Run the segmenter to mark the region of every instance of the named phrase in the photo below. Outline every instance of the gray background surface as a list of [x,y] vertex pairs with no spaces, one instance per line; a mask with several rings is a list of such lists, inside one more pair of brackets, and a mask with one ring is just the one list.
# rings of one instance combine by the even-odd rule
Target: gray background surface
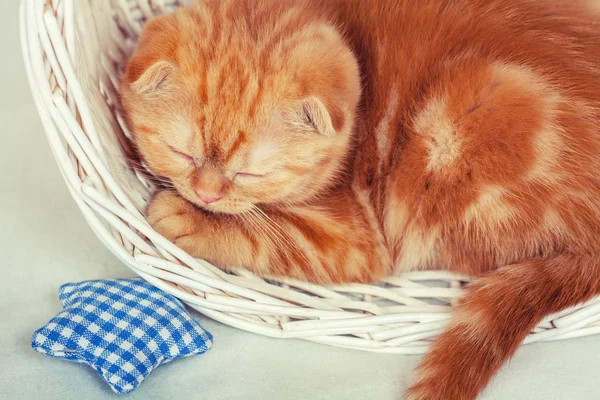
[[[56,291],[62,283],[89,279],[133,276],[94,236],[68,193],[53,159],[31,99],[21,57],[17,21],[18,0],[1,0],[0,5],[0,126],[2,130],[0,146],[0,399],[102,399],[117,398],[91,368],[47,357],[30,350],[31,333],[61,310]],[[252,400],[399,399],[419,359],[415,356],[383,355],[340,349],[294,340],[276,340],[240,331],[199,316],[202,323],[215,337],[215,347],[204,355],[177,361],[158,369],[127,399],[241,399]],[[600,336],[560,342],[524,346],[493,381],[481,398],[485,400],[500,399],[522,400],[543,399],[600,399]]]

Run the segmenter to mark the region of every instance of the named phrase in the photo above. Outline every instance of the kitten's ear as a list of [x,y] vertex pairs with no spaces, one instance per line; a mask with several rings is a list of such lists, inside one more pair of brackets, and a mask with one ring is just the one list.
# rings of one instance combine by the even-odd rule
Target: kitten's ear
[[175,69],[174,69],[173,65],[165,61],[158,61],[145,70],[137,80],[131,84],[131,89],[136,93],[141,95],[143,94],[147,94],[159,91],[164,88],[173,74]]
[[304,125],[304,127],[314,130],[323,135],[329,137],[336,135],[336,126],[335,119],[338,118],[337,113],[330,112],[323,102],[319,99],[313,96],[311,96],[301,101],[300,106],[297,110],[296,119],[295,123]]

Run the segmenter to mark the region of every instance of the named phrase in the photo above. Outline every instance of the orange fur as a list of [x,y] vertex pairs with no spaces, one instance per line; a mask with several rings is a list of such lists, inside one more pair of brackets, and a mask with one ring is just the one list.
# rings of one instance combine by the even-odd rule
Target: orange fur
[[245,266],[262,275],[282,275],[321,283],[368,282],[396,271],[420,268],[444,268],[478,277],[458,306],[448,330],[438,339],[418,370],[416,384],[406,393],[409,399],[474,399],[506,359],[510,357],[527,333],[546,315],[600,295],[600,16],[590,13],[587,2],[548,0],[342,0],[204,0],[192,7],[149,21],[123,78],[123,104],[138,146],[149,168],[173,186],[158,193],[149,206],[148,219],[155,229],[187,251],[224,267]]

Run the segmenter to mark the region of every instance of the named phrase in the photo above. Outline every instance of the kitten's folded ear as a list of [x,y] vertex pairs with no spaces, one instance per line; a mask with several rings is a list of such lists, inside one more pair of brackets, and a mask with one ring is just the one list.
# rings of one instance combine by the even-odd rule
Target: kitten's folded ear
[[298,108],[296,117],[299,120],[294,122],[303,124],[307,127],[312,129],[325,136],[329,137],[336,134],[336,129],[333,121],[335,117],[331,115],[326,106],[318,98],[311,96],[301,102]]
[[349,134],[353,125],[356,108],[360,97],[360,76],[358,62],[351,50],[334,26],[324,23],[308,24],[301,33],[302,39],[294,44],[289,54],[278,55],[286,60],[286,67],[295,82],[300,89],[298,95],[304,99],[300,108],[304,116],[305,121],[320,133],[326,136],[333,136],[339,134]]
[[130,89],[133,94],[149,94],[165,88],[172,79],[176,69],[175,64],[170,63],[169,55],[174,54],[177,44],[178,28],[175,17],[171,14],[158,17],[151,19],[145,26],[135,52],[128,61],[122,82],[125,88]]
[[131,83],[131,89],[136,93],[141,95],[153,93],[157,92],[165,88],[174,73],[175,68],[169,62],[163,61],[157,61],[145,70],[138,79]]

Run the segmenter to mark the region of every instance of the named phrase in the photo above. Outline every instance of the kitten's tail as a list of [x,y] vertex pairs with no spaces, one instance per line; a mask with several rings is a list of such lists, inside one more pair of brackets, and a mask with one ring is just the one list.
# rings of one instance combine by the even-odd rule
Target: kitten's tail
[[470,287],[458,306],[448,327],[435,343],[418,368],[417,381],[407,394],[408,399],[474,399],[506,360],[510,358],[527,335],[546,316],[586,301],[600,294],[600,254],[577,255],[573,254],[561,254],[551,258],[528,261],[499,269],[476,281]]

